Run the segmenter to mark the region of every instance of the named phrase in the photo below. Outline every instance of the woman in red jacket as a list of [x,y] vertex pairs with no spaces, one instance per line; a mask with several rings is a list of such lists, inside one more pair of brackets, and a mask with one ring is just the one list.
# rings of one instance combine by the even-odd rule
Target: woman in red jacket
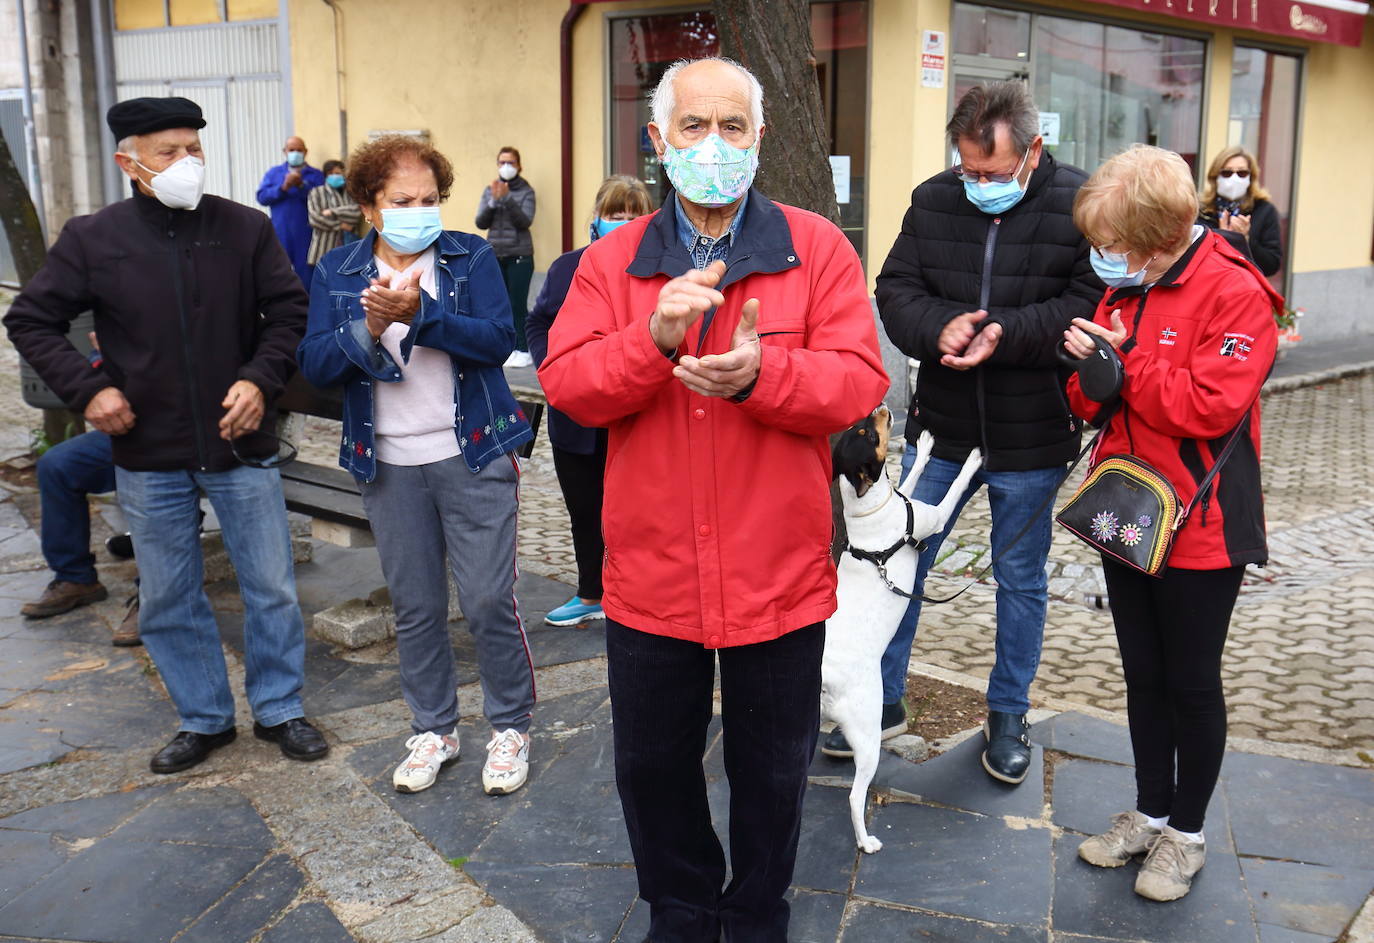
[[[1068,393],[1075,412],[1096,425],[1107,420],[1092,461],[1130,452],[1163,473],[1186,508],[1233,431],[1239,429],[1237,446],[1175,539],[1168,565],[1156,579],[1104,556],[1103,563],[1127,687],[1127,708],[1136,769],[1136,808],[1116,815],[1111,829],[1080,844],[1079,857],[1099,867],[1118,867],[1148,852],[1135,883],[1136,893],[1158,901],[1184,897],[1205,859],[1203,820],[1226,749],[1226,711],[1220,673],[1222,652],[1245,565],[1267,559],[1260,479],[1260,389],[1273,364],[1277,337],[1272,311],[1283,303],[1252,264],[1216,234],[1195,223],[1196,205],[1191,172],[1180,156],[1158,148],[1138,145],[1104,163],[1078,193],[1073,217],[1092,245],[1091,262],[1109,288],[1091,322],[1076,318],[1065,334],[1065,351],[1082,360],[1095,349],[1090,333],[1108,341],[1120,355],[1126,378],[1118,395],[1108,404],[1086,398],[1075,375],[1069,379]],[[1121,521],[1113,538],[1127,540],[1149,521]]]

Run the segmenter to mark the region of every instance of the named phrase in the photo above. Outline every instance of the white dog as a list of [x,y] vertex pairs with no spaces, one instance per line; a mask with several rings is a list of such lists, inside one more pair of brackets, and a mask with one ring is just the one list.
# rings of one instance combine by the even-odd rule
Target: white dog
[[[864,818],[867,790],[877,768],[880,752],[882,701],[881,659],[910,601],[891,587],[913,593],[918,555],[915,543],[942,530],[981,462],[981,453],[975,448],[939,506],[907,501],[932,452],[933,436],[924,431],[918,440],[916,461],[908,477],[894,490],[884,469],[892,417],[883,405],[874,414],[841,434],[833,449],[833,473],[839,480],[849,544],[838,565],[838,609],[827,622],[822,669],[821,709],[823,716],[838,723],[854,751],[855,773],[849,801],[856,842],[865,853],[878,852],[882,842],[867,833]],[[851,550],[871,556],[860,559]]]

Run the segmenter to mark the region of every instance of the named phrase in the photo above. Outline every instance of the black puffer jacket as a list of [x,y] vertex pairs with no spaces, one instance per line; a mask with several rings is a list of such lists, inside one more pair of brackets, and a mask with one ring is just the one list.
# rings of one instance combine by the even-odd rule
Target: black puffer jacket
[[[295,349],[304,330],[308,299],[265,213],[207,194],[195,210],[172,210],[140,192],[133,197],[67,223],[40,269],[3,318],[14,346],[58,396],[79,412],[101,388],[121,389],[136,416],[132,430],[112,438],[115,464],[134,471],[192,469],[223,471],[238,465],[228,443],[219,437],[218,423],[227,410],[220,403],[236,380],[249,379],[263,392],[267,407],[260,429],[272,429],[276,415],[272,404],[295,371]],[[104,361],[97,370],[65,339],[71,319],[91,309]],[[267,435],[251,434],[240,440],[239,451],[248,456],[270,455],[276,444]]]
[[[888,336],[901,351],[922,361],[907,427],[907,439],[928,428],[936,438],[935,457],[961,462],[973,447],[982,447],[988,471],[1015,471],[1042,468],[1070,461],[1078,451],[1080,426],[1069,409],[1055,352],[1072,317],[1090,318],[1105,288],[1090,266],[1087,243],[1072,222],[1073,197],[1087,176],[1044,153],[1021,201],[1002,215],[986,215],[970,203],[957,176],[946,170],[916,187],[900,233],[877,279],[876,299]],[[975,369],[960,371],[941,365],[937,344],[942,329],[954,316],[982,308],[990,313],[984,324],[1000,323],[1004,334],[990,359]]]

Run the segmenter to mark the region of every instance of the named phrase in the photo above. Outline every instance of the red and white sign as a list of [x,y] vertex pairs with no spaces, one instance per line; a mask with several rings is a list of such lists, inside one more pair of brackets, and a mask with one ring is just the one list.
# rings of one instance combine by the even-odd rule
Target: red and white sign
[[921,83],[923,87],[936,88],[945,88],[946,48],[946,35],[943,31],[922,30]]
[[1359,0],[1097,0],[1110,5],[1164,15],[1219,26],[1246,29],[1282,36],[1355,47],[1360,46],[1370,5]]

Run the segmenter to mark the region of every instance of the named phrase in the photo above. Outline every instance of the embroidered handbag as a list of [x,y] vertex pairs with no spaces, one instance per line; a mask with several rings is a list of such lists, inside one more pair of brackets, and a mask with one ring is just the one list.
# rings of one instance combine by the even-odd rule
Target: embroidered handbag
[[1175,536],[1201,498],[1206,495],[1217,473],[1233,451],[1237,440],[1248,424],[1249,410],[1231,434],[1225,446],[1200,484],[1193,499],[1186,508],[1180,508],[1177,493],[1171,483],[1153,467],[1130,454],[1107,457],[1091,470],[1081,486],[1055,517],[1058,523],[1096,550],[1148,575],[1159,577],[1166,564]]

